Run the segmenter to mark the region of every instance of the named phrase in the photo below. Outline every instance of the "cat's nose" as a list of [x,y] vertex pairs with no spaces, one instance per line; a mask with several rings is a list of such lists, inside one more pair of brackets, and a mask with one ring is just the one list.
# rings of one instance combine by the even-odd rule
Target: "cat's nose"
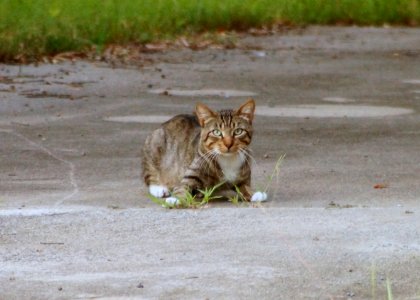
[[229,136],[225,136],[223,139],[223,142],[227,149],[229,150],[233,145],[233,138]]

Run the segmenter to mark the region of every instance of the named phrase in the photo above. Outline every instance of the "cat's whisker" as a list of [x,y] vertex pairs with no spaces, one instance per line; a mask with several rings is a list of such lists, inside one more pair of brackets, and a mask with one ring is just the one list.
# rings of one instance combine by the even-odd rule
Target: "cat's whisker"
[[209,151],[200,157],[202,158],[200,162],[199,168],[203,168],[205,166],[204,170],[206,174],[207,173],[210,171],[210,166],[214,160],[217,155],[216,151],[212,150]]
[[204,169],[205,172],[211,160],[210,159],[211,153],[209,153],[200,160],[199,168],[202,169]]
[[253,164],[258,167],[258,164],[253,156],[247,151],[243,149],[239,149],[240,153],[242,153],[244,155],[245,159],[248,164],[248,165],[252,165]]
[[211,164],[214,164],[214,162],[216,159],[218,155],[219,154],[215,151],[212,151],[212,154],[210,156],[210,160],[207,166],[206,171],[209,172],[210,170]]
[[252,165],[252,161],[245,155],[244,154],[244,159],[246,163],[250,166]]
[[202,156],[201,157],[198,163],[198,167],[199,169],[203,169],[203,166],[208,163],[207,156],[206,158],[207,154]]
[[202,156],[203,160],[203,164],[205,162],[210,163],[212,161],[212,157],[215,153],[214,154],[214,150],[211,150],[209,151]]
[[246,151],[245,152],[245,153],[257,167],[258,165],[258,164],[254,157],[253,158],[252,154]]

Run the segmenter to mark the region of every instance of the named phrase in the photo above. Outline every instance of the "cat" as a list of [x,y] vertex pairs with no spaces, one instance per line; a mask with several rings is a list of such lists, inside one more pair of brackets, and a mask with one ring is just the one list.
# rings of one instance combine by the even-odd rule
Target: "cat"
[[199,195],[198,190],[212,187],[222,182],[221,190],[234,190],[238,188],[242,197],[247,201],[264,201],[268,198],[265,192],[251,193],[251,167],[250,162],[252,158],[249,146],[252,140],[253,130],[252,124],[255,110],[255,103],[254,99],[249,99],[236,110],[222,110],[217,113],[205,105],[200,103],[196,104],[195,115],[178,115],[164,123],[147,137],[143,148],[142,173],[144,181],[148,188],[151,195],[161,198],[167,198],[166,203],[178,204],[177,198],[184,196],[187,191]]

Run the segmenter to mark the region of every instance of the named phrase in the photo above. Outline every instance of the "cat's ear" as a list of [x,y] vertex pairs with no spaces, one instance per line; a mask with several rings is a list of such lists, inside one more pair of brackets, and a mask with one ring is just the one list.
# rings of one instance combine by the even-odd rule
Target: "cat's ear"
[[255,110],[255,102],[253,99],[249,99],[248,101],[241,105],[241,106],[236,113],[239,117],[246,119],[248,122],[252,124],[253,119]]
[[216,113],[214,112],[204,104],[199,103],[196,105],[196,109],[195,112],[199,122],[200,126],[203,127],[209,120],[214,118],[216,117]]

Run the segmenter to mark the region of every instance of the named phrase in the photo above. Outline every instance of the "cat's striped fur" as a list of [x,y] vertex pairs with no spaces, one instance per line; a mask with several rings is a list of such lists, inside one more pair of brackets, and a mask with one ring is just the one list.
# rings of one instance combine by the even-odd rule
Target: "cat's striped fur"
[[178,115],[164,123],[147,137],[143,150],[143,178],[151,193],[158,197],[169,196],[169,190],[178,196],[183,196],[187,190],[194,193],[199,189],[214,186],[221,182],[226,182],[220,189],[232,190],[236,185],[247,200],[251,199],[250,186],[251,182],[250,151],[248,147],[251,143],[253,132],[252,124],[255,108],[255,101],[250,99],[237,110],[223,110],[216,113],[203,104],[197,104],[195,115]]

